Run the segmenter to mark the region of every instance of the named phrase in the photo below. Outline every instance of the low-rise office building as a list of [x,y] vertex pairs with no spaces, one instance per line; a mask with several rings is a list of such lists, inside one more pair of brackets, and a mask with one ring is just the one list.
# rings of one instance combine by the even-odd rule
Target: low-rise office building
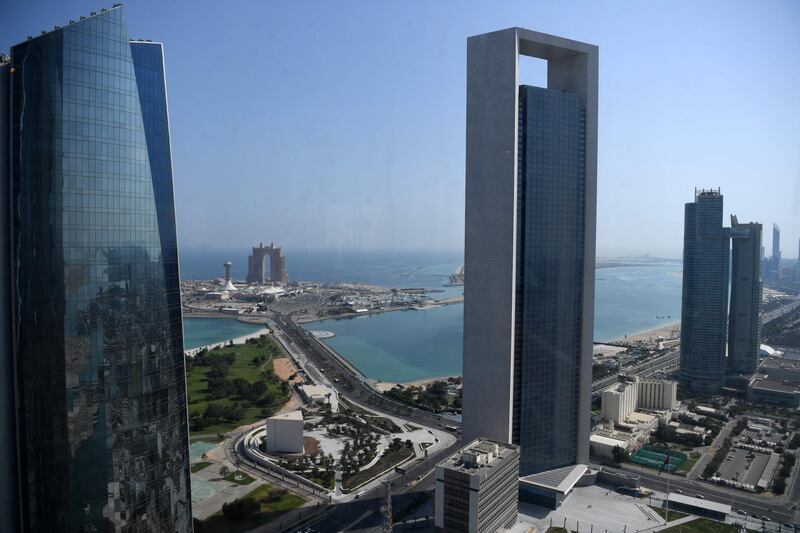
[[794,408],[800,408],[800,382],[789,380],[774,379],[755,374],[750,382],[748,389],[748,400],[753,403],[774,405],[783,407]]
[[766,357],[760,364],[751,378],[748,385],[747,392],[748,400],[754,403],[767,404],[791,408],[800,408],[800,361],[786,359],[775,357]]
[[628,441],[598,434],[592,434],[590,437],[590,451],[592,455],[611,460],[616,460],[613,449],[618,448],[625,452],[631,447]]
[[479,437],[448,458],[436,468],[435,506],[435,526],[437,531],[459,533],[493,533],[501,528],[508,528],[516,522],[518,504],[519,446],[494,442]]
[[800,382],[800,361],[791,359],[786,359],[778,357],[765,357],[757,369],[756,374],[766,376],[772,379],[785,380]]

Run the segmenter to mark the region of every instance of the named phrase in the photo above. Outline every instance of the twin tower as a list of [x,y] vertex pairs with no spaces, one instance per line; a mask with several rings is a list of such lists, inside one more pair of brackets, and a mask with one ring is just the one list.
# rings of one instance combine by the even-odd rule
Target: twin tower
[[730,228],[723,227],[723,197],[718,189],[696,191],[694,201],[685,205],[680,379],[683,386],[695,393],[715,393],[725,384],[726,379],[734,381],[742,376],[749,376],[755,370],[760,346],[760,315],[762,291],[761,268],[762,225],[758,223],[741,224],[733,215]]

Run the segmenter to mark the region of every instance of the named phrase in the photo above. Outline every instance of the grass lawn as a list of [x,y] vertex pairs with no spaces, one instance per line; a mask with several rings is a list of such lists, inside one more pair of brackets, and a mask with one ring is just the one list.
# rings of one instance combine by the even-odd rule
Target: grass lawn
[[[223,515],[221,511],[202,521],[197,522],[196,533],[212,532],[217,533],[235,533],[252,529],[274,520],[286,512],[301,506],[306,500],[296,495],[270,485],[262,485],[243,497],[261,502],[259,510],[255,515],[237,521],[230,521]],[[277,493],[270,498],[272,492]]]
[[705,518],[699,518],[692,521],[661,530],[661,533],[736,533],[736,529],[733,525],[715,521]]
[[[672,510],[669,510],[669,522],[688,516],[686,513],[684,513]],[[666,510],[663,508],[652,506],[649,507],[656,512],[660,516],[666,519]]]
[[252,477],[245,473],[240,471],[239,474],[239,478],[236,477],[236,472],[234,471],[225,476],[224,479],[227,481],[241,485],[247,485],[255,481]]
[[371,468],[348,475],[344,475],[342,479],[342,484],[344,489],[349,489],[357,486],[395,465],[414,455],[413,450],[403,447],[382,456]]
[[213,463],[209,462],[198,462],[200,463],[195,463],[191,465],[191,473],[195,473],[200,471],[209,466]]
[[305,478],[321,486],[331,489],[335,488],[335,474],[332,470],[328,472],[322,472],[316,475],[308,474],[300,474]]
[[691,471],[691,470],[700,458],[701,454],[697,452],[693,452],[688,455],[686,459],[677,470],[677,472],[682,472],[687,473]]
[[[240,420],[232,420],[212,425],[196,431],[191,431],[189,435],[211,434],[224,433],[244,424],[253,423],[264,418],[262,411],[266,410],[269,416],[284,404],[288,399],[288,395],[284,394],[282,381],[273,373],[271,358],[285,356],[282,348],[270,335],[261,339],[256,343],[228,346],[209,351],[210,356],[224,355],[231,353],[235,355],[235,360],[229,367],[228,375],[224,378],[231,381],[241,378],[252,384],[260,380],[267,384],[267,394],[273,400],[266,408],[253,405],[245,407],[245,416]],[[209,403],[225,406],[240,402],[240,399],[233,397],[214,399],[210,398],[207,389],[211,367],[193,365],[187,374],[188,409],[190,419],[202,415]],[[268,360],[264,363],[253,364],[253,358],[258,356],[267,356]]]

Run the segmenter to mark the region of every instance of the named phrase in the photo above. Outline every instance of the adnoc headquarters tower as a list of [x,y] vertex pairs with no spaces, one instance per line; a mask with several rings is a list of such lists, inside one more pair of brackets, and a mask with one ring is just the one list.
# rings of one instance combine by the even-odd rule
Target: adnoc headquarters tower
[[0,70],[0,196],[13,214],[0,222],[0,328],[0,527],[1,531],[192,531],[186,397],[169,131],[162,47],[159,43],[129,41],[119,5],[14,46]]
[[[594,295],[598,48],[592,45],[518,28],[513,28],[468,38],[465,267],[469,280],[465,283],[463,441],[481,437],[520,445],[520,475],[547,473],[521,488],[546,499],[575,481],[589,460],[589,445]],[[518,64],[520,55],[548,60],[547,88],[519,85]]]

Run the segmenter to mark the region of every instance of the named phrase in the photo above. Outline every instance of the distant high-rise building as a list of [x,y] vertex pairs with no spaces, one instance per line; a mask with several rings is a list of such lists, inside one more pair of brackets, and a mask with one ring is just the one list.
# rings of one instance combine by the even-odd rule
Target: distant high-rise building
[[192,531],[186,391],[169,131],[162,44],[129,41],[119,6],[13,46],[9,63],[0,67],[0,189],[12,215],[1,222],[4,245],[0,247],[0,290],[2,307],[2,373],[0,425],[0,531]]
[[777,224],[773,223],[772,238],[772,252],[770,257],[767,261],[764,277],[772,281],[778,281],[781,276],[781,261],[780,238],[780,228]]
[[725,366],[729,279],[730,234],[729,229],[723,227],[723,197],[718,190],[700,190],[695,192],[695,201],[685,205],[681,334],[680,380],[684,386],[692,392],[701,393],[713,392],[719,389],[723,381]]
[[760,344],[760,314],[762,295],[762,284],[760,269],[759,251],[761,247],[762,226],[758,223],[740,224],[735,216],[731,216],[731,227],[730,232],[732,243],[730,303],[728,333],[728,369],[737,374],[752,373],[756,367]]
[[[595,46],[518,28],[469,37],[467,56],[467,109],[465,271],[471,276],[465,286],[463,435],[466,442],[479,436],[520,445],[520,473],[527,475],[588,462],[589,444],[594,291],[596,186],[598,50]],[[518,85],[518,61],[520,54],[548,60],[548,88]]]
[[795,281],[800,281],[800,239],[798,239],[798,252],[797,261],[795,267]]

